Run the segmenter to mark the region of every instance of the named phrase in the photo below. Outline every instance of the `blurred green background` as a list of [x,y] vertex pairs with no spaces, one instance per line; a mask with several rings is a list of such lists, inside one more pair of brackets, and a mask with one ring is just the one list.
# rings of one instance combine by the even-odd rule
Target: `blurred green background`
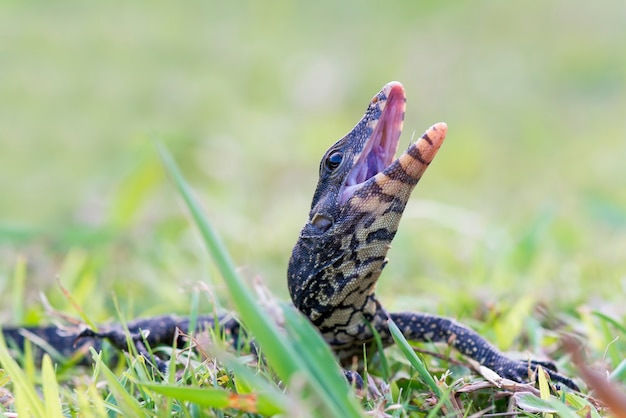
[[[223,290],[155,154],[154,139],[163,140],[175,155],[246,278],[260,275],[276,294],[286,299],[285,272],[289,253],[307,214],[322,153],[358,121],[372,96],[388,81],[401,80],[407,89],[408,101],[402,147],[436,121],[449,124],[449,137],[410,202],[378,289],[390,309],[421,309],[460,316],[482,304],[514,302],[521,293],[565,311],[587,304],[623,314],[626,283],[626,200],[624,168],[626,153],[626,3],[620,0],[592,2],[538,1],[524,2],[467,1],[449,2],[261,2],[255,1],[121,2],[3,2],[0,6],[0,300],[3,321],[33,320],[39,311],[38,294],[44,291],[55,307],[67,306],[55,279],[70,289],[89,314],[99,320],[113,315],[112,292],[130,315],[189,310],[189,289],[199,280],[207,281],[219,296]],[[26,259],[26,313],[15,311],[15,268]]]

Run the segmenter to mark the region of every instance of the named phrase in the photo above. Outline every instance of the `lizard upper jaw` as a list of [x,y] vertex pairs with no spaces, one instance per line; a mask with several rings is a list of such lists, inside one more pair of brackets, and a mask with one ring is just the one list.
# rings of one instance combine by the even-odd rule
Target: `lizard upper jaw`
[[372,128],[372,133],[366,141],[361,152],[355,158],[355,162],[343,185],[340,201],[343,203],[349,199],[361,185],[390,165],[394,159],[402,130],[405,111],[406,96],[404,88],[400,82],[390,82],[371,100],[370,109],[376,105],[381,110],[372,114],[377,116],[368,121],[368,127]]

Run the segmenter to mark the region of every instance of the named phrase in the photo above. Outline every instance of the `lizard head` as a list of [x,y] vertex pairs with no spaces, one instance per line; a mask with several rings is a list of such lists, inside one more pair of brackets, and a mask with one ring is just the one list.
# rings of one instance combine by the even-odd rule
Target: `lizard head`
[[308,220],[301,232],[289,262],[288,279],[290,293],[294,304],[319,327],[340,307],[353,306],[360,310],[373,293],[376,281],[386,262],[386,255],[411,192],[434,157],[445,137],[447,127],[443,122],[433,126],[398,158],[394,160],[404,120],[406,98],[403,86],[397,82],[390,82],[373,98],[363,117],[351,131],[329,148],[322,159],[319,170],[319,181],[314,195]]

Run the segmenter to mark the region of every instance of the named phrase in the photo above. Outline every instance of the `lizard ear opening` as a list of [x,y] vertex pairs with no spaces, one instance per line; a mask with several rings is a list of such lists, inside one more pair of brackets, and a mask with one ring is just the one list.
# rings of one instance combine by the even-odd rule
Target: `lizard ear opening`
[[333,222],[329,217],[317,213],[313,217],[311,221],[311,224],[321,232],[325,232],[332,226]]

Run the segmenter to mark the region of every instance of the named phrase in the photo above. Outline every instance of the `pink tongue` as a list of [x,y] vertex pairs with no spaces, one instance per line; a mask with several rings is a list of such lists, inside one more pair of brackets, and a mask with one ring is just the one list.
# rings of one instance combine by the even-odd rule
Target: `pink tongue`
[[398,147],[399,139],[402,129],[404,114],[404,102],[403,89],[399,92],[392,90],[387,100],[383,113],[377,123],[369,143],[363,151],[366,155],[366,160],[362,164],[368,168],[364,178],[360,174],[356,179],[357,183],[362,183],[386,168],[393,160]]
[[[359,158],[345,182],[341,198],[342,203],[349,198],[358,186],[382,171],[393,162],[396,153],[402,128],[405,109],[405,98],[404,89],[400,83],[392,82],[382,88],[386,95],[385,103],[380,103],[382,110],[378,120],[370,121],[373,131],[364,148]],[[377,95],[369,106],[374,105],[377,101]]]
[[380,157],[377,157],[376,153],[377,154],[381,152],[381,147],[375,147],[379,149],[374,150],[368,155],[367,160],[368,158],[367,165],[368,169],[367,171],[366,178],[361,182],[365,181],[381,171],[379,162],[384,158]]

